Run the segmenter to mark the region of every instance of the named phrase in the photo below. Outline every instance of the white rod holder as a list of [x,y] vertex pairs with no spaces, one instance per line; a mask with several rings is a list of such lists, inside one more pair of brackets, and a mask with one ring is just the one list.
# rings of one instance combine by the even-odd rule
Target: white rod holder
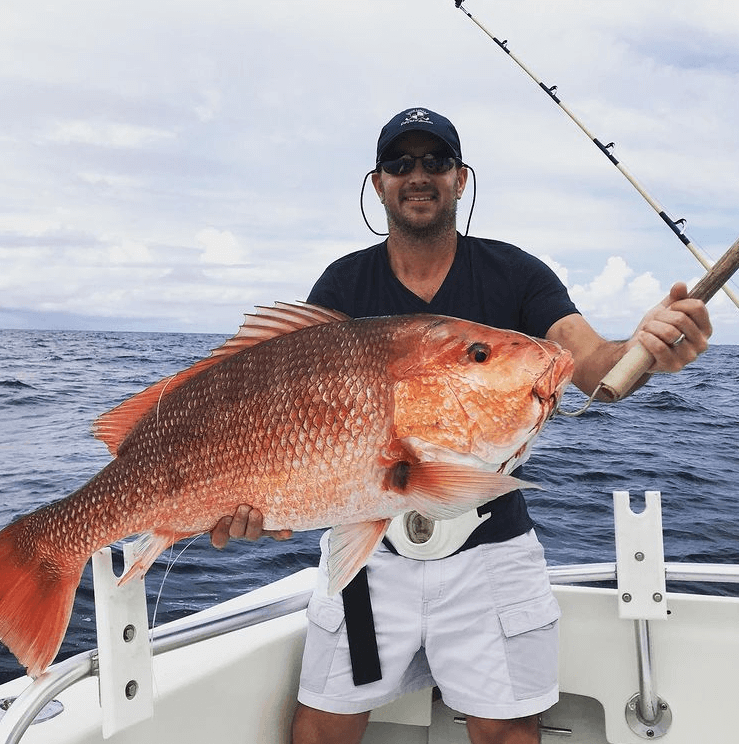
[[[145,587],[143,577],[133,579],[122,585],[113,570],[110,548],[105,548],[93,554],[93,573],[98,644],[100,701],[102,709],[102,732],[105,739],[122,730],[153,717],[152,653],[149,638]],[[131,564],[133,543],[123,545],[124,559],[124,575]]]
[[627,722],[632,731],[641,738],[653,740],[666,734],[672,722],[670,707],[657,695],[654,681],[649,621],[667,619],[666,584],[661,511],[661,493],[656,491],[645,491],[645,509],[639,513],[632,512],[629,491],[617,491],[613,493],[617,563],[616,570],[618,589],[619,617],[634,620],[639,683],[639,691],[627,701],[625,712]]

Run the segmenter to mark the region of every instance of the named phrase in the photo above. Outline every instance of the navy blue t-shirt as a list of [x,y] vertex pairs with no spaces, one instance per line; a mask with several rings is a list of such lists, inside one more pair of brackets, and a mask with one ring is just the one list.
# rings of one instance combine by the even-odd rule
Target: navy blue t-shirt
[[[388,259],[386,242],[347,255],[330,264],[310,291],[308,302],[343,312],[352,318],[415,313],[431,313],[461,318],[499,328],[513,330],[543,338],[551,326],[561,318],[578,312],[562,283],[550,268],[540,260],[511,244],[493,240],[458,235],[455,258],[443,283],[430,302],[424,301],[403,285],[392,272]],[[492,511],[492,516],[476,529],[462,549],[483,543],[503,541],[524,533],[533,527],[522,493],[517,490],[500,497],[480,508],[480,512]]]

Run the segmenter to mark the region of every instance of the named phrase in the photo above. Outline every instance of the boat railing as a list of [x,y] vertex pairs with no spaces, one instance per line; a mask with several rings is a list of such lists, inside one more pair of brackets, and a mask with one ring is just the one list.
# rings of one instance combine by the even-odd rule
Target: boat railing
[[[739,565],[731,564],[702,564],[673,562],[665,564],[665,577],[667,582],[710,583],[739,583]],[[550,583],[556,585],[617,581],[617,564],[612,561],[602,563],[562,565],[549,566],[549,575]]]
[[[252,607],[231,609],[205,617],[194,616],[179,621],[171,627],[163,626],[150,631],[152,654],[156,655],[304,610],[307,606],[312,591],[306,590]],[[93,649],[78,654],[54,665],[30,685],[7,709],[0,723],[3,744],[16,744],[27,728],[56,695],[80,680],[99,674],[97,650]],[[739,565],[676,563],[669,563],[665,565],[666,581],[739,583]],[[616,562],[560,565],[549,566],[550,582],[554,585],[566,585],[614,581],[617,577]]]
[[[305,590],[252,607],[228,609],[205,617],[195,616],[178,621],[170,626],[164,626],[150,630],[151,652],[154,656],[235,631],[249,627],[305,610],[313,591]],[[35,680],[13,701],[0,701],[0,708],[5,706],[6,710],[0,722],[0,741],[4,744],[16,744],[33,721],[58,694],[77,682],[91,676],[99,676],[98,650],[94,649],[76,655],[54,665]]]

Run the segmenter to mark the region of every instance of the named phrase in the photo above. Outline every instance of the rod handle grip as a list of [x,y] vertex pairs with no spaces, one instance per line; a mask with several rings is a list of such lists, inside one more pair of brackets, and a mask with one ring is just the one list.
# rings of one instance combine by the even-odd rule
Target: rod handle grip
[[605,376],[599,383],[600,393],[610,402],[615,402],[621,399],[632,387],[654,362],[654,358],[640,343],[629,350]]

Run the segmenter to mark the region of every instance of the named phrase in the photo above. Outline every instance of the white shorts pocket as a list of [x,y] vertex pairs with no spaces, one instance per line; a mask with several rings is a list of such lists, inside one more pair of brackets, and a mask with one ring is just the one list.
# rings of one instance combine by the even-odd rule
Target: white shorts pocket
[[521,700],[542,695],[557,685],[558,667],[558,620],[561,614],[557,601],[552,594],[548,594],[499,610],[499,618],[505,639],[506,654],[511,682],[516,699]]
[[314,595],[309,602],[307,610],[308,626],[301,675],[301,687],[319,694],[324,692],[344,624],[344,613],[342,603],[338,601]]

